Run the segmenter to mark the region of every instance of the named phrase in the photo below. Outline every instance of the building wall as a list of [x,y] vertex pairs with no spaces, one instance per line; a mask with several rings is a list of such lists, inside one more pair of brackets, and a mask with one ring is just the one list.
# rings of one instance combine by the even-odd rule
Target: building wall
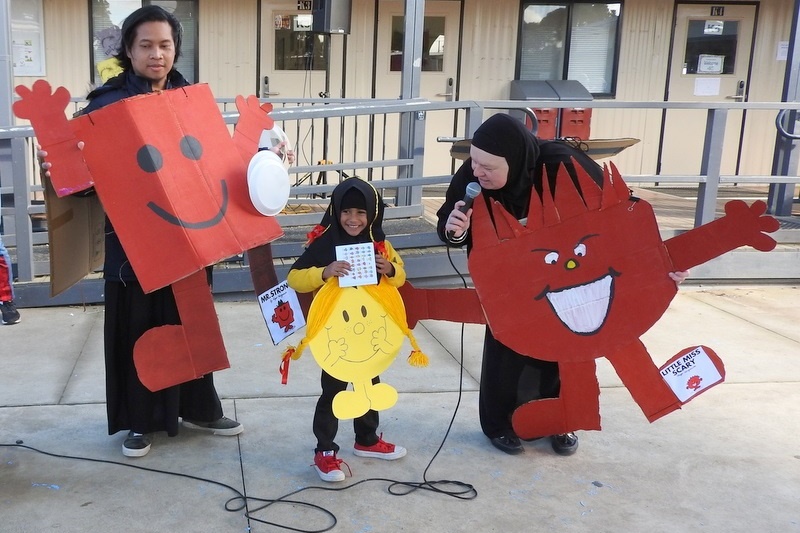
[[[209,84],[216,97],[232,97],[238,94],[254,94],[259,88],[258,54],[272,54],[271,45],[262,35],[259,26],[259,9],[278,4],[293,10],[296,2],[289,0],[199,0],[199,78]],[[514,79],[520,0],[464,0],[464,18],[459,95],[462,100],[509,99],[510,80]],[[664,98],[674,3],[661,0],[627,0],[624,5],[616,99],[624,101],[660,101]],[[84,96],[90,88],[89,33],[89,16],[87,0],[43,0],[47,78],[53,86],[63,85],[75,96]],[[374,19],[379,0],[353,0],[351,33],[347,38],[347,58],[343,54],[344,37],[333,37],[331,68],[331,97],[369,97],[373,93]],[[793,5],[791,0],[761,0],[752,73],[748,101],[780,101],[786,62],[775,59],[779,43],[789,40]],[[655,172],[661,117],[661,110],[620,110],[594,109],[592,120],[592,138],[636,137],[642,141],[614,158],[624,172],[634,174]],[[740,173],[769,174],[775,135],[774,112],[751,112],[745,118],[745,140],[748,150],[743,158]],[[31,85],[36,78],[17,77],[14,84]]]
[[[373,63],[375,55],[374,35],[375,27],[375,14],[377,7],[377,0],[352,0],[351,32],[347,37],[347,56],[346,65],[347,79],[344,86],[344,92],[336,93],[330,96],[345,96],[355,98],[370,98],[373,94]],[[331,87],[342,87],[341,70],[332,67]],[[334,43],[342,50],[344,38],[334,38]],[[333,53],[334,58],[339,54]]]
[[198,44],[199,56],[199,80],[208,83],[214,95],[221,97],[233,97],[239,94],[255,94],[259,87],[257,78],[258,28],[258,0],[201,0],[199,4],[198,17],[199,40]]
[[[624,4],[621,49],[616,100],[624,101],[659,101],[664,100],[674,4],[657,0],[629,0]],[[751,75],[748,102],[780,101],[786,62],[775,59],[780,41],[789,41],[793,3],[787,0],[763,0],[760,4],[754,49],[753,70]],[[595,109],[592,119],[592,137],[598,138],[635,137],[643,141],[615,157],[615,162],[624,172],[632,174],[650,174],[655,173],[661,120],[661,110],[623,110]],[[745,150],[739,172],[743,174],[770,174],[775,136],[775,111],[749,111],[745,121]]]
[[[753,65],[748,102],[780,102],[781,98],[787,61],[776,59],[779,43],[789,41],[790,37],[793,12],[793,2],[785,0],[762,0],[759,12],[758,26],[755,43]],[[771,174],[771,169],[776,131],[775,125],[776,111],[749,111],[746,120],[744,143],[748,148],[743,157],[740,174]]]
[[[655,0],[630,0],[624,3],[616,99],[627,101],[661,101],[664,97],[674,7],[672,3]],[[640,143],[629,148],[614,158],[615,162],[624,173],[651,173],[655,171],[662,114],[660,110],[620,110],[594,109],[592,119],[592,138],[631,137],[641,139]]]
[[514,78],[516,57],[518,24],[520,5],[519,0],[494,0],[490,2],[478,0],[465,0],[460,100],[504,100],[509,98],[510,82]]

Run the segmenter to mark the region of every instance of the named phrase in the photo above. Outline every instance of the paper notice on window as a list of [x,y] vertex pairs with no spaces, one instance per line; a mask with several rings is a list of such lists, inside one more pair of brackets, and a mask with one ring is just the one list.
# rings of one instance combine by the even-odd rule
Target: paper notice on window
[[706,20],[704,26],[704,35],[723,35],[724,31],[724,21],[718,20]]
[[786,61],[788,57],[789,41],[780,41],[778,44],[776,54],[776,60],[781,61]]
[[723,68],[725,56],[721,55],[717,55],[699,54],[698,61],[697,74],[720,74],[723,72]]
[[699,77],[695,79],[694,96],[718,96],[720,93],[721,78],[713,78]]

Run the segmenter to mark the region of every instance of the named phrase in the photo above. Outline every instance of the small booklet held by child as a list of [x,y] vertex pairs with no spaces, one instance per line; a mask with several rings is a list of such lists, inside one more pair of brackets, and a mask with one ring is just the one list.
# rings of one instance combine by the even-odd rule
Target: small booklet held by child
[[347,261],[351,266],[351,270],[349,274],[338,278],[340,287],[348,287],[366,285],[374,285],[378,283],[377,271],[376,269],[374,245],[370,242],[357,244],[336,246],[336,261]]

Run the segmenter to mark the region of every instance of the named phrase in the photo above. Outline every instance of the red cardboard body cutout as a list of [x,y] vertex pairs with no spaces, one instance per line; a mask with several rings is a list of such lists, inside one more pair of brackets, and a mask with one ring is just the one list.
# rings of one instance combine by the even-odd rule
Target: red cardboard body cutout
[[[576,164],[582,195],[577,191],[563,167],[559,170],[555,198],[548,189],[546,179],[543,197],[533,193],[526,226],[516,220],[496,202],[488,207],[482,196],[475,200],[471,222],[473,245],[469,258],[469,268],[482,309],[496,339],[522,354],[559,363],[561,385],[559,398],[527,402],[515,411],[512,420],[516,433],[526,439],[581,429],[600,429],[599,394],[594,359],[606,356],[651,423],[692,399],[679,400],[656,367],[639,339],[665,312],[677,289],[668,272],[686,270],[745,244],[766,252],[777,244],[767,233],[779,228],[776,219],[764,215],[766,205],[760,201],[748,206],[739,200],[727,203],[725,217],[663,242],[649,203],[632,197],[617,170],[607,171],[601,189]],[[419,318],[462,320],[466,312],[412,302],[448,301],[447,290],[423,290],[407,287],[403,292],[412,328]],[[724,379],[724,368],[718,356],[706,348],[707,361]],[[421,310],[437,312],[413,315]]]
[[[260,215],[249,199],[246,174],[248,158],[256,152],[259,132],[273,127],[269,104],[261,106],[255,97],[235,99],[241,116],[232,139],[208,86],[200,84],[128,98],[68,121],[63,112],[69,101],[69,93],[61,87],[52,93],[48,83],[39,79],[31,89],[19,85],[16,90],[21,99],[13,104],[16,115],[31,121],[39,141],[53,165],[50,178],[59,197],[94,187],[145,292],[172,285],[183,325],[163,327],[142,336],[135,347],[135,360],[141,381],[153,391],[229,366],[211,297],[203,269],[223,259],[265,245],[283,234],[274,218]],[[83,151],[77,148],[78,141],[86,142]]]

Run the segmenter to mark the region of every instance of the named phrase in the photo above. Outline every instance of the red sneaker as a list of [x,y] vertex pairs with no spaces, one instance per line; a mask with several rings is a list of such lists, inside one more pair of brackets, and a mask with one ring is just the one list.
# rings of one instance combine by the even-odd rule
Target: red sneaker
[[328,482],[337,482],[345,480],[345,475],[340,466],[344,461],[337,458],[335,451],[319,451],[315,453],[314,462],[313,466],[322,480]]
[[407,451],[404,447],[383,441],[382,434],[379,437],[378,442],[371,446],[365,446],[361,445],[356,442],[354,446],[354,455],[362,457],[368,457],[377,458],[385,460],[393,460],[401,458],[405,456]]

